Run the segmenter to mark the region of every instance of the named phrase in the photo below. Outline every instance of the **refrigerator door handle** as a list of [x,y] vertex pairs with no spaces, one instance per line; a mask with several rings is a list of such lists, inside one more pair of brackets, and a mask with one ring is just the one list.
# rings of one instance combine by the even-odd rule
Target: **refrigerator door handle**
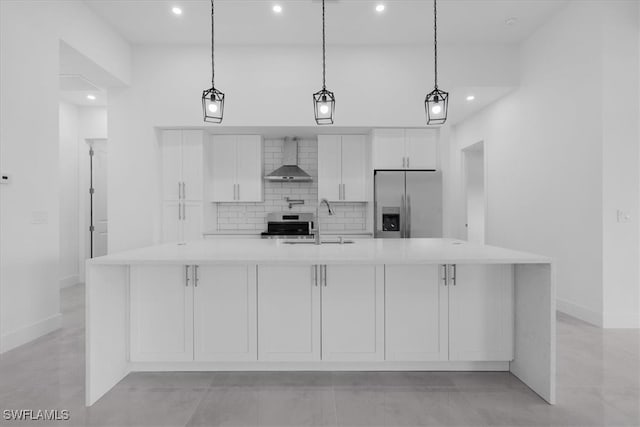
[[409,238],[411,237],[411,200],[409,195],[408,194],[406,199],[407,203],[406,222],[407,224],[406,237]]
[[406,211],[405,198],[404,193],[401,197],[400,219],[400,236],[401,238],[405,238],[406,220]]

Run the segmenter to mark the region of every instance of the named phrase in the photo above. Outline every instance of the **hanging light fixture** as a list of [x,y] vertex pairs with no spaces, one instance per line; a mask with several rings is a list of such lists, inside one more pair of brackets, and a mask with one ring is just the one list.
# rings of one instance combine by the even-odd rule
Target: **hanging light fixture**
[[449,93],[438,88],[437,37],[437,0],[434,0],[434,83],[434,90],[427,95],[425,101],[425,108],[427,116],[427,125],[439,125],[444,124],[447,118],[448,102]]
[[214,84],[215,76],[214,45],[214,0],[211,0],[211,67],[212,71],[211,88],[203,91],[202,100],[203,113],[205,122],[217,123],[221,123],[223,118],[224,104],[225,94],[216,89]]
[[326,48],[325,25],[325,0],[322,0],[322,50],[323,56],[322,63],[323,85],[321,90],[313,94],[314,110],[316,123],[319,125],[333,124],[333,119],[335,107],[335,100],[334,93],[326,89]]

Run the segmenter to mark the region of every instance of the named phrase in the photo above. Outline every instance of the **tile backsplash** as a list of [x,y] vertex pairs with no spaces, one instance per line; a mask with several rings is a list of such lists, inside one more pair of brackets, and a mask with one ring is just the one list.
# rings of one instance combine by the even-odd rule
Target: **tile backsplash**
[[[264,181],[264,201],[251,203],[216,203],[217,215],[217,231],[252,231],[261,232],[266,229],[266,214],[270,212],[311,212],[315,214],[318,196],[318,148],[316,139],[303,139],[298,142],[298,165],[313,177],[313,181],[307,182],[288,183]],[[320,223],[322,230],[331,231],[344,231],[361,232],[366,230],[366,221],[367,203],[351,203],[337,202],[331,204],[336,214],[330,217],[324,208],[320,212]],[[264,143],[264,173],[269,173],[282,165],[283,151],[283,139],[266,139]],[[305,204],[293,205],[290,210],[286,197],[298,200],[303,200]]]

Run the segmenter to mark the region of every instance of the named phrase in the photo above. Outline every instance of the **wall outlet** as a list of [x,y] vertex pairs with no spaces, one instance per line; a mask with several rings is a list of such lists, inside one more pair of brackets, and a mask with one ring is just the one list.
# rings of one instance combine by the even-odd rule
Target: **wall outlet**
[[631,222],[631,214],[628,212],[626,212],[621,210],[617,210],[617,222],[620,223],[626,223]]
[[1,173],[0,176],[0,184],[9,184],[11,181],[11,177],[9,174],[5,173]]
[[46,211],[32,211],[31,216],[31,224],[47,224],[48,222],[48,212]]

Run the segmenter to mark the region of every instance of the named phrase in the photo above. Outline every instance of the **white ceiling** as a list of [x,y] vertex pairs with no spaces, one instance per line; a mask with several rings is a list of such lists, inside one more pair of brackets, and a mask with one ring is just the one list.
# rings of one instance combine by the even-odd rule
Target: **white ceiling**
[[[331,44],[411,44],[432,42],[433,24],[433,2],[429,0],[327,0],[327,42]],[[321,4],[319,0],[216,0],[216,44],[315,44],[321,41]],[[438,4],[439,42],[455,44],[519,43],[536,29],[552,14],[566,4],[567,0],[441,0]],[[210,0],[84,0],[87,4],[130,42],[138,44],[175,44],[210,43]],[[181,16],[174,15],[170,10],[174,5],[184,9]],[[282,14],[275,14],[271,8],[276,3],[282,5]],[[383,13],[376,13],[375,6],[381,2],[387,7]],[[509,26],[505,21],[516,17],[516,22]]]

